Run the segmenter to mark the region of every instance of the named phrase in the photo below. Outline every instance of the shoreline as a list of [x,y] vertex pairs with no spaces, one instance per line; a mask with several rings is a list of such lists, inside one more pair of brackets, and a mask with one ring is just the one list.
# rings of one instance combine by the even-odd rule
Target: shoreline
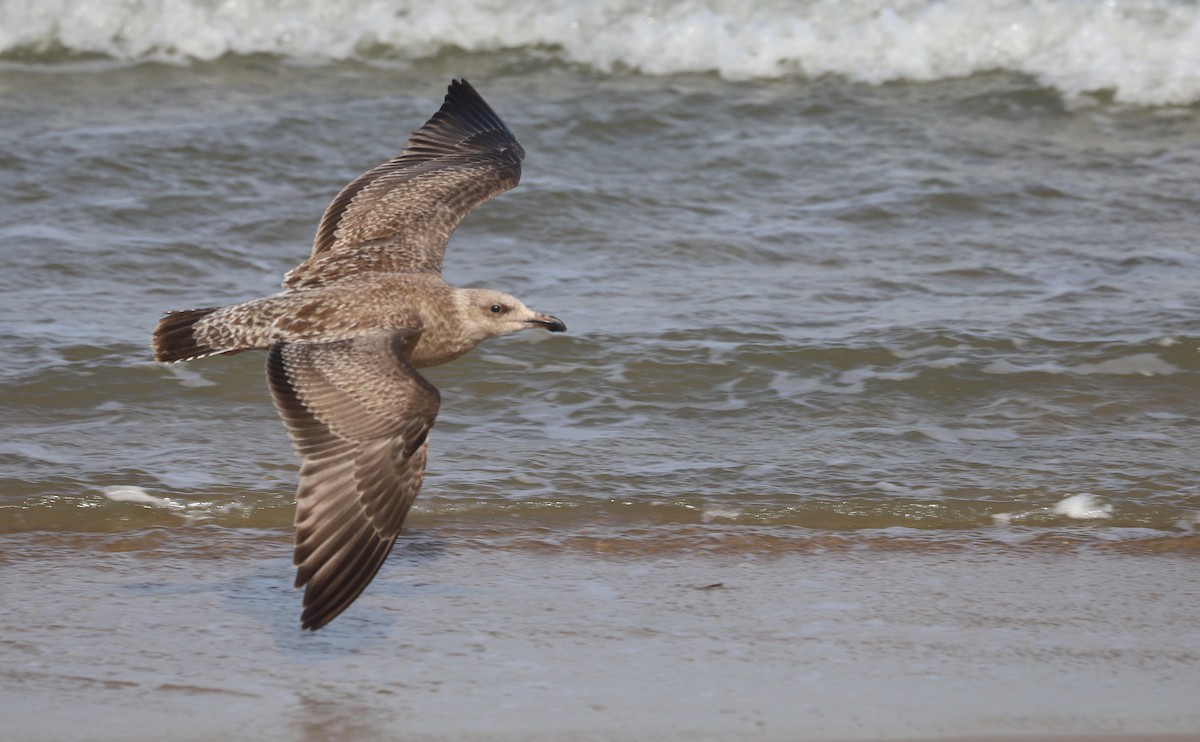
[[1119,553],[854,552],[626,557],[518,552],[470,547],[398,551],[351,611],[317,634],[301,633],[287,547],[273,536],[222,552],[186,537],[154,547],[155,554],[60,549],[6,550],[0,709],[13,739],[325,739],[563,739],[972,740],[1185,739],[1200,726],[1193,690],[1200,685],[1200,634],[1193,613],[1200,600],[1200,578],[1191,559]]

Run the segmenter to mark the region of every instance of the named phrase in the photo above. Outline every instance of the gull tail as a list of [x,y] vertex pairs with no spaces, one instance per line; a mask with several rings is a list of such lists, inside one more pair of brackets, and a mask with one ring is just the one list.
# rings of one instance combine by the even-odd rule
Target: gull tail
[[184,361],[224,352],[227,350],[213,347],[197,339],[195,332],[195,324],[219,309],[219,307],[168,312],[158,323],[153,334],[153,343],[154,359],[160,362],[169,362]]

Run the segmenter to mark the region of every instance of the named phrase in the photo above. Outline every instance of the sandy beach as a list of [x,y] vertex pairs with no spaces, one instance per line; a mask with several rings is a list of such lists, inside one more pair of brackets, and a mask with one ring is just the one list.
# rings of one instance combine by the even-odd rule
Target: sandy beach
[[186,534],[157,533],[158,545],[94,536],[93,555],[59,537],[10,539],[5,549],[0,711],[10,740],[292,739],[525,740],[688,739],[828,740],[981,738],[1098,739],[1196,733],[1200,728],[1200,629],[1194,616],[1200,593],[1195,557],[1017,549],[926,551],[865,549],[771,556],[745,554],[629,556],[464,547],[426,530],[412,536],[353,610],[320,633],[302,633],[296,624],[300,596],[291,590],[286,531],[255,532],[234,548],[211,549],[201,529]]

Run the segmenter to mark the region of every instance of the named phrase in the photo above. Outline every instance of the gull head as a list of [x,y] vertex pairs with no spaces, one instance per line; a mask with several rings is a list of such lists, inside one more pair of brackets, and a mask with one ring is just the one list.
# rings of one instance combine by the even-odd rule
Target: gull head
[[513,333],[521,330],[539,328],[554,332],[563,332],[567,329],[564,323],[554,316],[532,310],[515,297],[500,292],[487,289],[462,289],[460,295],[460,305],[464,311],[466,323],[474,332],[484,337],[494,337]]

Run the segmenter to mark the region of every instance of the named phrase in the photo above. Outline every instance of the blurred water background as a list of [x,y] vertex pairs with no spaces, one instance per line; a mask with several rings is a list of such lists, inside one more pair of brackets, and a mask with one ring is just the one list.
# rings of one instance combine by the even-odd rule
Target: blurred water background
[[136,549],[190,531],[219,551],[258,533],[285,555],[296,466],[264,384],[261,353],[166,367],[149,361],[149,332],[162,311],[261,297],[307,254],[320,212],[346,181],[399,152],[407,136],[437,108],[450,77],[467,76],[506,121],[528,150],[522,185],[472,214],[452,238],[444,272],[451,283],[499,288],[564,319],[571,333],[504,338],[428,375],[444,394],[424,490],[410,521],[416,532],[491,546],[601,551],[778,550],[888,544],[928,548],[1054,544],[1193,552],[1200,548],[1200,359],[1196,312],[1200,302],[1200,8],[1177,1],[797,2],[361,2],[62,0],[0,3],[0,344],[0,530],[12,545],[47,539],[84,548]]

